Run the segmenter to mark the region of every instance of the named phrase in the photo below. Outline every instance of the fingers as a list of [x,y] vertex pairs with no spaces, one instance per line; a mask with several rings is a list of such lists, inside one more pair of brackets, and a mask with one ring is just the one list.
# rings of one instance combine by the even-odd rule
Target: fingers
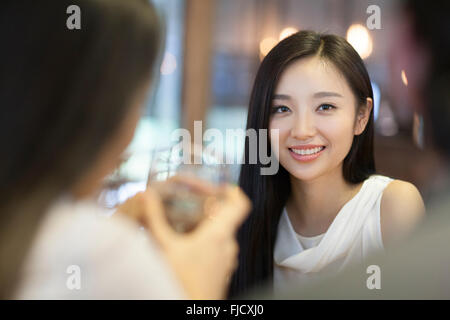
[[213,206],[211,206],[211,210],[216,211],[212,213],[213,219],[208,221],[218,224],[222,228],[226,230],[228,229],[235,230],[239,227],[248,215],[251,207],[250,199],[245,195],[239,187],[233,186],[227,186],[225,190],[224,195],[220,201]]
[[[251,206],[249,200],[239,187],[229,185],[221,188],[222,191],[206,198],[204,205],[204,211],[206,216],[210,218],[201,223],[199,228],[203,227],[207,228],[213,225],[227,234],[233,233],[242,223],[247,216]],[[153,234],[162,238],[176,234],[166,217],[159,193],[163,191],[167,188],[171,188],[170,183],[163,182],[157,184],[143,192],[136,195],[120,206],[117,210],[124,213],[133,219],[148,227]],[[180,181],[195,188],[205,190],[209,186],[202,181],[180,176],[173,179],[171,183]]]
[[228,252],[230,263],[230,269],[229,267],[230,273],[233,273],[237,267],[238,263],[238,258],[237,260],[239,250],[239,246],[237,242],[233,238],[233,240],[229,242],[228,247]]
[[146,222],[152,234],[155,238],[161,245],[166,246],[175,236],[176,238],[176,233],[169,224],[164,212],[164,208],[160,198],[157,192],[153,188],[148,188],[145,192],[143,197],[144,203],[144,213]]
[[143,192],[139,192],[134,196],[128,199],[117,207],[117,212],[130,218],[136,221],[141,224],[145,224],[143,213],[142,200],[143,202]]
[[230,200],[234,199],[235,205],[235,210],[238,211],[234,217],[230,217],[232,218],[235,225],[235,227],[239,227],[242,223],[247,217],[250,212],[251,208],[251,202],[247,196],[245,194],[240,188],[236,186],[232,187],[230,185],[230,192],[231,196]]
[[227,254],[225,257],[224,261],[227,261],[226,273],[225,280],[226,286],[224,287],[228,287],[234,273],[237,270],[239,263],[238,257],[239,249],[238,243],[233,239],[233,240],[229,242],[227,247],[228,249],[226,250]]

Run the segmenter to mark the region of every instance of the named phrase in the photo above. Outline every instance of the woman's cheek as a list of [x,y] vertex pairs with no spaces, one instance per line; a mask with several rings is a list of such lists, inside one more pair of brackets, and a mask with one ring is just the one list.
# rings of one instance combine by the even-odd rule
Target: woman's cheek
[[333,152],[337,156],[341,158],[345,158],[349,151],[351,147],[353,140],[353,128],[351,124],[344,121],[339,121],[337,122],[330,122],[327,127],[323,131],[326,136],[328,141],[331,145]]
[[286,129],[282,129],[283,127],[281,124],[276,121],[272,121],[269,125],[269,135],[272,153],[273,151],[278,159],[280,160],[280,149],[281,147],[285,142],[287,138],[286,135]]

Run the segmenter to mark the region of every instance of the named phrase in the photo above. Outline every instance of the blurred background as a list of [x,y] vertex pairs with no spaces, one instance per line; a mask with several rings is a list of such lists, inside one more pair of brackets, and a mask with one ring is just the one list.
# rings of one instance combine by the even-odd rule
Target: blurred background
[[[158,8],[166,23],[166,44],[157,89],[153,98],[149,100],[123,165],[108,180],[100,198],[106,205],[111,207],[139,191],[145,189],[152,151],[168,145],[171,132],[179,127],[193,131],[193,121],[203,121],[203,129],[216,128],[225,135],[227,129],[245,129],[249,98],[257,69],[262,59],[278,41],[291,34],[303,29],[336,34],[347,38],[364,60],[372,81],[375,97],[375,123],[376,127],[375,148],[376,167],[379,173],[414,183],[426,200],[433,191],[429,178],[438,174],[440,162],[432,150],[423,151],[424,141],[422,134],[422,118],[413,112],[406,102],[396,101],[392,98],[393,88],[407,90],[409,72],[391,67],[389,54],[395,45],[392,40],[398,2],[372,0],[151,0]],[[227,140],[221,151],[239,158],[243,155],[244,133]],[[371,28],[368,19],[379,9],[380,28]],[[232,165],[231,182],[237,182],[239,165]]]

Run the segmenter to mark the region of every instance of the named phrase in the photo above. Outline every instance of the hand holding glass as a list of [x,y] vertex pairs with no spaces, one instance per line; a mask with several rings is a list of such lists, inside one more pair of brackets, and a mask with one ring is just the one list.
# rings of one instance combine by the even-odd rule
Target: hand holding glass
[[228,180],[229,175],[228,168],[225,164],[221,163],[219,156],[213,152],[204,149],[202,146],[196,145],[184,146],[182,149],[178,144],[167,148],[156,150],[153,152],[148,180],[148,186],[154,188],[160,196],[164,207],[165,213],[169,223],[177,232],[184,233],[192,231],[206,215],[211,209],[211,205],[220,200],[222,187]]

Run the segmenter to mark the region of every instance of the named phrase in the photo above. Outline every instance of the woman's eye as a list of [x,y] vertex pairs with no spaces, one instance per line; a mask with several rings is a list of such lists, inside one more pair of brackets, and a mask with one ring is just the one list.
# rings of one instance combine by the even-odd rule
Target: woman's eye
[[320,105],[318,109],[321,111],[327,111],[337,108],[332,105],[328,104],[323,104],[321,105]]
[[288,112],[290,109],[286,106],[277,106],[272,108],[272,113],[281,113]]

